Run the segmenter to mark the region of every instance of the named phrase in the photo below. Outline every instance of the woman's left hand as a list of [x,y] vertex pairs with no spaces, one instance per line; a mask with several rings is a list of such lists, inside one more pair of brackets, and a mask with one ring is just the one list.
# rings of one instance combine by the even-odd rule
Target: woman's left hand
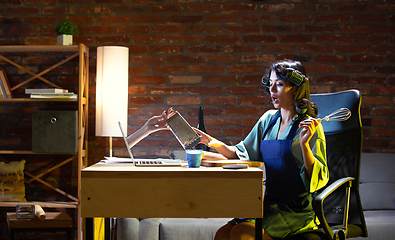
[[300,128],[302,128],[299,137],[300,144],[308,144],[311,138],[314,134],[316,132],[316,128],[318,127],[320,123],[315,119],[311,118],[312,119],[307,119],[303,121],[300,122],[299,127]]

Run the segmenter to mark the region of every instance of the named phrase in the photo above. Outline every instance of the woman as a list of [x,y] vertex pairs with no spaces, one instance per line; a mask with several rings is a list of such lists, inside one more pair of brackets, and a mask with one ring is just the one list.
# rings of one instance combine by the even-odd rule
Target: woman
[[[215,149],[226,158],[231,159],[256,160],[264,161],[266,172],[266,191],[264,199],[263,239],[285,238],[296,233],[317,228],[314,212],[312,208],[312,193],[324,186],[328,181],[329,175],[326,163],[326,147],[324,134],[321,124],[311,117],[317,117],[315,104],[309,103],[310,97],[309,84],[305,69],[300,62],[285,60],[274,63],[269,70],[268,78],[263,78],[262,82],[270,96],[276,110],[269,110],[261,117],[247,137],[236,146],[229,146],[218,140],[202,132],[198,132],[202,135],[202,142],[208,146]],[[215,240],[230,239],[254,239],[254,219],[234,219],[217,230]]]

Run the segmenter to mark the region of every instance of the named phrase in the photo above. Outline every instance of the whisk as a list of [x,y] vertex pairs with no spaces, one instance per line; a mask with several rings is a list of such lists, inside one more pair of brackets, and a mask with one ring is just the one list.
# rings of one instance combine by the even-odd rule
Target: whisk
[[316,119],[320,122],[325,121],[344,121],[348,120],[351,116],[351,111],[347,108],[341,108],[328,115],[323,118],[320,118]]

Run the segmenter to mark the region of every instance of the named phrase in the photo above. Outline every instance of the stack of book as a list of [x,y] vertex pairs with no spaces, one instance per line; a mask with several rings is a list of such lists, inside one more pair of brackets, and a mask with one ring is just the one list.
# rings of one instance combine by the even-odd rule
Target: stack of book
[[12,94],[9,82],[8,81],[6,74],[4,70],[0,68],[0,99],[5,98],[12,98]]
[[30,94],[30,98],[59,98],[76,99],[78,95],[72,92],[67,92],[69,91],[65,89],[53,88],[44,88],[42,89],[25,89],[25,94]]

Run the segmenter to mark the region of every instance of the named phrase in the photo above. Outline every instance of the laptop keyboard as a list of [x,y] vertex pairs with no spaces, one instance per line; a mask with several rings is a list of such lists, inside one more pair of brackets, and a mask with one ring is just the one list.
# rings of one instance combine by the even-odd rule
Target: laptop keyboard
[[135,166],[146,167],[165,167],[170,166],[172,167],[177,166],[181,166],[181,162],[179,161],[171,161],[153,160],[135,160]]

